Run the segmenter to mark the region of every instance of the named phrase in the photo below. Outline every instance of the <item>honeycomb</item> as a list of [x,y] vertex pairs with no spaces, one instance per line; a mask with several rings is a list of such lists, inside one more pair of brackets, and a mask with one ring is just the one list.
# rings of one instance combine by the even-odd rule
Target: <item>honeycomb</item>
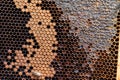
[[[111,44],[108,50],[96,50],[92,53],[95,55],[91,54],[92,43],[90,43],[85,49],[84,44],[79,44],[79,36],[76,36],[74,32],[70,32],[71,29],[70,24],[71,23],[69,19],[61,19],[62,14],[64,14],[61,8],[60,8],[56,5],[55,1],[41,0],[0,0],[0,80],[116,80],[117,70],[118,54],[119,36],[120,12],[117,13],[117,23],[114,24],[114,28],[116,29],[116,34],[110,40]],[[79,28],[75,27],[75,31],[77,32]],[[90,21],[89,18],[88,21]]]

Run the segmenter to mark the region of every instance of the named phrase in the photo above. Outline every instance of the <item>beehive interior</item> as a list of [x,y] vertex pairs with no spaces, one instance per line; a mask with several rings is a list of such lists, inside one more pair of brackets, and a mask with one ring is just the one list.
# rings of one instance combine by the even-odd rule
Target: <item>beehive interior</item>
[[[116,80],[117,68],[118,52],[119,40],[120,18],[120,14],[119,10],[116,14],[117,14],[117,21],[114,25],[115,31],[116,31],[114,36],[110,39],[110,45],[109,49],[102,50],[97,49],[92,52],[92,46],[94,42],[91,42],[85,49],[84,44],[79,43],[80,39],[78,35],[77,37],[74,32],[69,32],[72,30],[70,26],[71,21],[68,19],[61,19],[62,14],[64,14],[64,13],[60,7],[59,9],[55,2],[56,1],[38,0],[0,0],[0,79],[3,80]],[[38,72],[42,74],[39,77],[34,75],[33,72]],[[79,31],[79,28],[75,27],[75,32]],[[89,18],[88,21],[90,21]]]

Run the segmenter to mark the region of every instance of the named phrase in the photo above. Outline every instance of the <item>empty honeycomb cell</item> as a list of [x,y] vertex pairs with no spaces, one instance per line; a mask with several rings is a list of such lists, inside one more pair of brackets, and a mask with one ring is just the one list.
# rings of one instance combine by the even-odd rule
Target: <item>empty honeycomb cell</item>
[[31,3],[31,0],[26,1],[29,3]]

